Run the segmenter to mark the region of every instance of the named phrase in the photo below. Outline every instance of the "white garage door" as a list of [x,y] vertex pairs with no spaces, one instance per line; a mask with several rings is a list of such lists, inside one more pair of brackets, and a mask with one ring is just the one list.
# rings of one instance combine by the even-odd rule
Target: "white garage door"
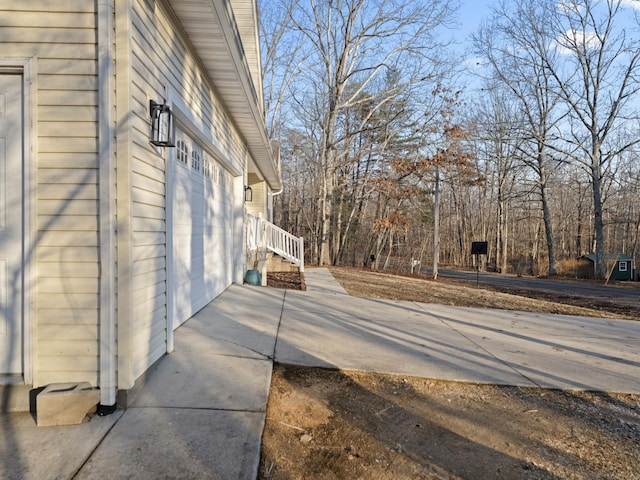
[[226,289],[231,284],[232,276],[233,228],[232,211],[232,177],[187,134],[179,131],[177,135],[177,145],[172,161],[172,180],[170,189],[172,213],[171,217],[172,229],[169,233],[172,237],[173,326],[176,328]]

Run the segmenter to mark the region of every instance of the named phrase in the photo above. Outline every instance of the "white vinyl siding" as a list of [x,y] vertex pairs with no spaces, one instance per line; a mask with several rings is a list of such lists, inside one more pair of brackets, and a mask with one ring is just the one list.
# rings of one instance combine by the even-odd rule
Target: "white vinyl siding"
[[134,108],[140,120],[146,122],[136,128],[143,133],[148,144],[148,98],[157,101],[167,97],[162,88],[167,84],[193,115],[193,121],[202,126],[203,132],[222,156],[219,161],[230,162],[237,169],[242,169],[246,148],[221,102],[215,95],[207,79],[207,74],[200,63],[180,35],[179,31],[169,23],[158,3],[153,14],[145,9],[146,1],[137,1],[134,6],[133,33],[132,45],[133,49],[132,82],[133,86]]
[[35,302],[33,316],[36,343],[34,347],[34,386],[60,381],[89,381],[96,386],[98,382],[98,222],[97,99],[96,22],[95,2],[83,0],[67,0],[60,2],[45,0],[31,0],[27,2],[0,2],[0,39],[3,57],[37,57],[37,104],[34,111],[35,129],[37,133],[35,176],[36,190],[33,206],[36,214],[35,235],[38,244],[25,254],[35,258],[34,281]]
[[[246,145],[210,80],[209,75],[164,1],[135,0],[113,2],[113,45],[113,81],[104,84],[113,94],[113,145],[119,155],[111,154],[108,162],[98,154],[99,131],[104,142],[105,127],[97,112],[112,101],[99,94],[105,70],[99,68],[97,53],[104,30],[98,32],[97,21],[104,28],[104,3],[85,0],[30,0],[25,2],[0,0],[0,44],[3,58],[33,58],[35,105],[26,105],[33,123],[33,178],[31,226],[34,248],[26,253],[32,261],[33,312],[29,330],[33,332],[33,375],[34,387],[54,382],[89,381],[98,387],[100,362],[100,316],[116,318],[118,389],[126,389],[168,350],[168,264],[167,165],[173,158],[171,149],[153,147],[149,142],[149,100],[169,100],[202,146],[197,172],[208,206],[200,205],[203,242],[200,262],[205,294],[196,304],[206,303],[231,283],[235,258],[242,256],[234,250],[234,227],[237,236],[243,208],[233,196],[240,193],[248,153]],[[112,223],[114,243],[102,248],[99,242]],[[98,218],[107,200],[119,218]],[[111,295],[117,295],[111,312],[98,311]],[[105,171],[109,167],[115,178],[105,190]],[[116,276],[114,292],[105,280],[112,273]],[[113,259],[114,263],[100,266],[100,259]],[[191,168],[193,158],[187,157],[186,166]]]
[[258,176],[254,174],[249,174],[248,179],[248,183],[252,190],[252,201],[247,203],[247,212],[255,216],[262,214],[266,220],[271,220],[270,213],[268,206],[268,191],[266,182],[259,180]]
[[[152,11],[148,2],[138,0],[133,2],[133,15],[131,25],[130,105],[133,114],[131,118],[131,199],[131,244],[133,259],[133,274],[131,281],[132,316],[129,329],[132,334],[130,361],[133,378],[137,378],[167,351],[168,291],[166,238],[167,226],[167,162],[176,161],[172,149],[153,148],[149,143],[149,100],[161,102],[173,98],[189,116],[192,123],[198,125],[200,135],[210,141],[209,148],[217,152],[219,160],[238,173],[242,172],[246,151],[244,144],[208,81],[208,76],[181,35],[181,30],[173,26],[161,2],[156,2]],[[206,304],[231,283],[231,258],[222,262],[212,262],[208,259],[220,246],[203,244],[203,255],[198,259],[203,279],[206,274],[218,277],[217,284],[206,289],[205,296],[195,301],[196,305]],[[192,169],[193,159],[191,149],[182,166],[198,177],[205,189],[205,151],[199,153],[197,172]],[[224,228],[229,238],[224,240],[225,245],[230,246],[232,234],[230,219],[224,227],[212,224],[203,215],[200,228],[205,238],[211,239],[210,229]],[[194,210],[203,211],[204,205],[193,205]],[[174,105],[174,111],[180,106]]]

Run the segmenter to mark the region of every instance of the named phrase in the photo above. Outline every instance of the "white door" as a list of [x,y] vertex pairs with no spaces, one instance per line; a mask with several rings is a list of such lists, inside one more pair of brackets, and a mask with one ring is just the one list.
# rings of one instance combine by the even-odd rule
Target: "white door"
[[172,161],[170,198],[171,210],[171,259],[173,326],[174,330],[226,289],[232,282],[232,222],[230,193],[230,176],[186,133],[178,131],[176,154]]
[[0,374],[20,374],[22,370],[22,342],[23,318],[22,314],[23,282],[23,260],[22,247],[23,225],[23,160],[22,143],[23,139],[22,110],[22,74],[0,74]]

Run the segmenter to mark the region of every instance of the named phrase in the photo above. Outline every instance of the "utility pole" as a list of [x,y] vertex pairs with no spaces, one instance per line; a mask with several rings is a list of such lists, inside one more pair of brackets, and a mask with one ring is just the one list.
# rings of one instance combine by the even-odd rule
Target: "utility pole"
[[438,275],[439,247],[439,214],[440,192],[440,182],[439,167],[436,163],[435,170],[435,187],[434,210],[434,233],[433,242],[434,246],[433,257],[433,279],[436,280]]

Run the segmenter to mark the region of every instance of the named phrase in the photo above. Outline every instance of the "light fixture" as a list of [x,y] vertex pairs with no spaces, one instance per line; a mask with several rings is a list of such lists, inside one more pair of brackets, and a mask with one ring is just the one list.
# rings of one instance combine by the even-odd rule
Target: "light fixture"
[[251,187],[249,186],[245,186],[244,191],[244,196],[245,202],[252,202],[253,192]]
[[160,104],[152,100],[151,99],[149,107],[151,119],[151,134],[150,143],[157,146],[168,147],[175,147],[175,127],[173,114],[170,108],[166,103]]

